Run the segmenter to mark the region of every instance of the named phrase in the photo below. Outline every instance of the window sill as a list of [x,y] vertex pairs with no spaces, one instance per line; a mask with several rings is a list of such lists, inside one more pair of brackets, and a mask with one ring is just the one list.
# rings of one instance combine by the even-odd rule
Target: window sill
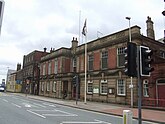
[[93,95],[93,93],[91,92],[87,92],[88,95]]
[[142,97],[149,98],[149,95],[145,95]]
[[107,95],[107,93],[100,93],[100,95]]
[[125,97],[127,95],[123,94],[117,94],[117,96],[121,97]]

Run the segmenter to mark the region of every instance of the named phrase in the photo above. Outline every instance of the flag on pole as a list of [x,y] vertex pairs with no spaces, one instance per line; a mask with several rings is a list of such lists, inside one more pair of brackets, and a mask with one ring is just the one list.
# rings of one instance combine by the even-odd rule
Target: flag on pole
[[86,36],[87,30],[86,19],[85,20],[84,25],[82,30],[82,34],[85,36]]
[[165,29],[164,31],[164,43],[165,41]]

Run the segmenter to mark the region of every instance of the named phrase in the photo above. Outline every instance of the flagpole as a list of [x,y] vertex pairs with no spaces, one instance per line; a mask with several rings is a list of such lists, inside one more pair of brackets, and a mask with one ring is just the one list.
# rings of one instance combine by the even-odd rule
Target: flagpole
[[81,23],[80,25],[81,21],[81,10],[79,10],[79,45],[80,43],[80,34],[81,30],[80,32]]
[[86,96],[87,82],[87,25],[86,24],[87,18],[84,23],[84,24],[83,28],[82,33],[85,37],[85,75],[84,88],[84,102],[86,105]]
[[85,35],[85,84],[84,89],[85,87],[84,92],[84,102],[86,105],[86,93],[87,85],[86,87],[87,83],[87,35]]

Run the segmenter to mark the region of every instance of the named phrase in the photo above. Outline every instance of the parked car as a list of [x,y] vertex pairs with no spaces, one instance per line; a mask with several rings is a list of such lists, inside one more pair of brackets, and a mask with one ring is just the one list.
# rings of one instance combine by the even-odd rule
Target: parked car
[[1,86],[0,87],[0,92],[4,92],[5,90],[5,88]]

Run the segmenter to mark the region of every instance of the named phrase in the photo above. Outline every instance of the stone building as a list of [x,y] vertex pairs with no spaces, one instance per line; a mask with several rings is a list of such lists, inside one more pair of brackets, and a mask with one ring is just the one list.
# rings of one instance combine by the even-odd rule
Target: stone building
[[[125,29],[118,32],[96,39],[87,43],[87,88],[86,90],[87,100],[93,101],[106,102],[116,103],[123,104],[130,104],[131,96],[131,91],[129,87],[130,83],[130,78],[124,72],[125,52],[124,50],[127,45],[127,42],[129,42],[129,29]],[[41,58],[40,67],[40,82],[39,95],[47,96],[51,97],[71,99],[75,99],[76,95],[76,88],[72,78],[76,75],[79,77],[78,92],[78,96],[80,100],[83,100],[85,95],[84,93],[85,89],[85,73],[85,44],[79,45],[78,47],[78,42],[76,38],[73,38],[70,48],[60,48]],[[142,89],[143,98],[148,98],[143,101],[144,103],[150,98],[156,99],[156,86],[158,91],[157,81],[161,76],[164,82],[165,74],[162,72],[165,72],[165,60],[164,56],[165,50],[165,44],[161,42],[155,40],[154,30],[153,27],[153,23],[150,17],[148,17],[146,22],[147,24],[147,36],[143,36],[140,31],[140,26],[135,26],[131,27],[132,42],[138,46],[142,45],[147,46],[154,52],[153,57],[154,61],[152,65],[156,70],[151,74],[151,77],[143,77],[142,80],[143,84]],[[137,91],[137,78],[133,78],[133,86],[134,84],[133,92],[134,104],[137,105],[137,100],[138,96]],[[165,84],[163,83],[163,87]]]
[[21,65],[19,62],[17,65],[17,69],[15,70],[8,70],[7,78],[6,87],[6,91],[11,92],[21,92],[22,88],[22,74]]

